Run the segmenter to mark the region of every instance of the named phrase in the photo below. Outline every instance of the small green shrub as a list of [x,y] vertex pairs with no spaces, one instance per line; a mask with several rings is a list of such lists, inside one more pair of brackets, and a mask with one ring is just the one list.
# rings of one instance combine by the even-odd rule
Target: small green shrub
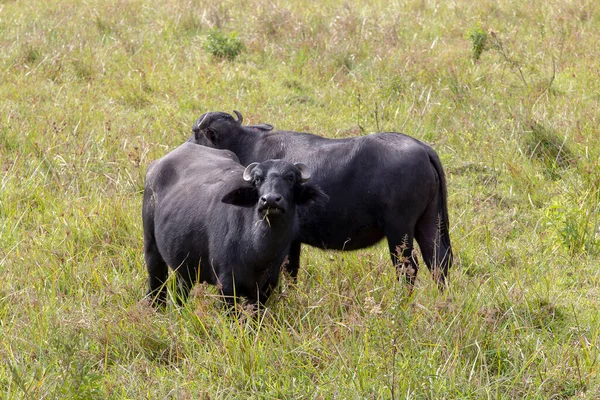
[[244,48],[243,42],[239,39],[237,32],[232,32],[228,34],[223,33],[218,30],[211,30],[208,34],[204,48],[214,56],[221,59],[233,60],[241,53]]
[[571,256],[585,253],[592,256],[599,254],[600,248],[600,191],[591,189],[590,191],[580,194],[574,192],[569,194],[565,199],[558,199],[554,200],[545,213],[550,226],[552,226]]
[[486,48],[487,40],[487,33],[479,26],[470,29],[467,33],[467,38],[471,40],[472,44],[472,54],[475,61],[479,60],[482,53]]

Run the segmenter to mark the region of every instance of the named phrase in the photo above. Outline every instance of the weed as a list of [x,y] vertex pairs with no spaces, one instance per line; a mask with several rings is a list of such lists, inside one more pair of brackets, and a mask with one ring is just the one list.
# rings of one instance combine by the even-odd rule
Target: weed
[[208,33],[205,44],[205,49],[215,57],[232,61],[243,51],[244,45],[236,32],[232,32],[227,34],[215,29],[213,29]]
[[568,251],[571,257],[584,253],[595,256],[600,253],[600,190],[596,187],[591,187],[581,193],[573,192],[568,194],[563,198],[554,199],[546,210],[545,216],[549,224],[559,236],[560,241]]
[[495,50],[501,55],[505,62],[509,65],[511,69],[517,71],[522,82],[525,87],[529,87],[529,84],[525,77],[521,63],[517,58],[510,56],[508,52],[500,35],[493,31],[491,31],[490,34],[491,40],[492,38],[490,47]]
[[488,38],[487,33],[481,26],[477,26],[470,29],[466,34],[467,38],[471,40],[472,57],[474,61],[478,61],[480,58],[483,51],[487,49],[487,42]]

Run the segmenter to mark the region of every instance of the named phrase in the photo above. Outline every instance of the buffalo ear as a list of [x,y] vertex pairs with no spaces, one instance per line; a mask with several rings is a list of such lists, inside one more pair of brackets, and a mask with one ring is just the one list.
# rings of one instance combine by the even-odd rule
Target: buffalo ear
[[254,207],[258,202],[258,198],[259,198],[257,190],[253,187],[247,186],[249,187],[244,186],[233,190],[226,194],[221,200],[224,203],[244,207]]
[[196,142],[197,143],[201,143],[201,140],[203,135],[203,131],[201,130],[194,130],[194,138]]
[[304,205],[310,203],[320,204],[324,204],[328,202],[329,196],[322,191],[318,186],[309,184],[302,184],[297,186],[297,189],[295,193],[295,200],[296,204],[300,205]]
[[216,145],[218,136],[218,134],[215,130],[208,128],[203,129],[195,129],[193,133],[193,137],[196,144],[211,145]]
[[216,130],[208,128],[203,132],[205,136],[212,144],[216,145],[217,143],[218,138],[218,134]]
[[260,124],[246,126],[247,128],[254,129],[262,131],[270,131],[274,129],[274,128],[272,125],[264,123],[260,123]]

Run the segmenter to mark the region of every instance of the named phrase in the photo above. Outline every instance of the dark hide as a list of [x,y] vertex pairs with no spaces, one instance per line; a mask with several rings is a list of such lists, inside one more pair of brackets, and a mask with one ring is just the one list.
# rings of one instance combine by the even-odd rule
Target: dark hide
[[238,120],[223,112],[210,112],[201,116],[193,126],[193,134],[189,141],[211,147],[232,150],[243,164],[275,158],[292,162],[303,161],[313,173],[311,180],[331,198],[325,206],[313,205],[305,208],[299,212],[300,229],[290,250],[288,270],[295,277],[299,267],[300,243],[327,249],[351,250],[372,246],[386,236],[392,260],[400,273],[405,274],[411,287],[418,271],[418,263],[413,254],[413,238],[417,241],[425,261],[439,285],[443,288],[452,259],[447,206],[447,193],[445,176],[439,157],[430,146],[404,134],[387,132],[353,138],[329,139],[306,133],[283,131],[273,131],[270,125],[243,126],[241,114],[237,112]]
[[155,304],[163,304],[166,299],[165,283],[168,275],[168,265],[177,272],[180,300],[184,300],[195,282],[206,282],[216,285],[229,304],[242,295],[251,303],[265,302],[278,280],[280,268],[297,233],[297,207],[313,202],[326,201],[327,197],[317,187],[305,182],[307,167],[278,160],[271,160],[244,168],[233,153],[185,143],[178,148],[150,165],[147,171],[143,202],[144,249],[149,277],[149,295]]

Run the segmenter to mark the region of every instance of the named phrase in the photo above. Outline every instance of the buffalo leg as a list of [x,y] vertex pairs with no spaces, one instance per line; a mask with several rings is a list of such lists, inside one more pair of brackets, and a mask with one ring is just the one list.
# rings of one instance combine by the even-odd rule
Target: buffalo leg
[[228,306],[234,307],[237,301],[237,297],[240,295],[237,291],[234,282],[234,278],[231,274],[223,273],[216,277],[216,285],[223,299]]
[[258,301],[261,305],[264,305],[276,287],[279,281],[280,269],[278,268],[271,271],[267,280],[262,287],[259,292]]
[[146,296],[150,299],[152,306],[163,306],[166,300],[166,288],[165,286],[168,275],[168,266],[160,253],[156,242],[154,222],[154,199],[151,190],[145,190],[142,208],[142,218],[144,230],[144,254],[148,275],[148,280],[149,288]]
[[[424,260],[438,285],[441,291],[445,288],[451,254],[450,244],[446,241],[442,239],[441,230],[448,227],[441,227],[440,219],[434,207],[431,207],[421,218],[416,225],[415,236],[421,250]],[[436,204],[436,202],[431,203]]]
[[301,241],[295,241],[291,244],[288,258],[288,262],[286,266],[286,270],[295,281],[297,280],[298,271],[299,269],[301,246]]
[[177,270],[177,293],[176,300],[179,305],[181,305],[186,302],[190,292],[192,288],[197,280],[196,274],[198,269],[189,266],[192,265],[198,265],[198,263],[190,262],[190,264],[184,264],[179,268]]
[[[415,283],[419,267],[418,261],[413,252],[413,236],[407,233],[399,233],[395,234],[386,234],[392,262],[396,268],[399,280],[403,275],[411,292]],[[409,232],[407,228],[404,232]]]
[[160,254],[153,239],[154,238],[147,238],[145,245],[145,258],[148,274],[149,290],[148,288],[147,296],[154,306],[163,306],[166,300],[166,289],[165,284],[168,274],[168,266]]

